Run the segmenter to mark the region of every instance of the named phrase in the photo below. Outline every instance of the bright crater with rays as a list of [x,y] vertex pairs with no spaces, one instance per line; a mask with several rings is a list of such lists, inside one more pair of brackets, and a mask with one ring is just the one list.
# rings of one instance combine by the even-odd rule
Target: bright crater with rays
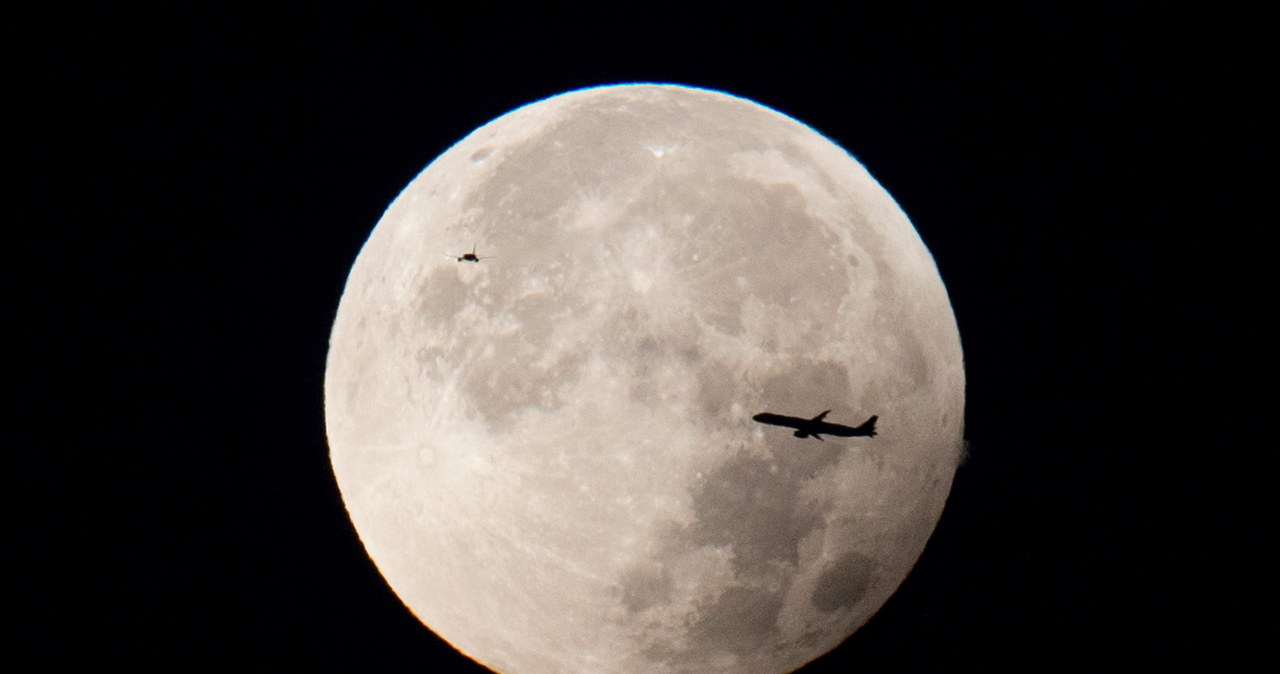
[[[347,509],[367,551],[399,598],[434,632],[491,669],[515,672],[781,672],[793,670],[834,647],[872,616],[911,569],[940,515],[961,450],[964,378],[958,333],[947,296],[932,259],[903,212],[854,159],[815,131],[766,107],[721,93],[675,86],[631,85],[575,91],[518,109],[477,130],[437,159],[403,191],[377,225],[352,269],[333,328],[324,389],[332,462]],[[761,410],[807,417],[829,408],[829,420],[852,425],[879,414],[878,437],[802,439],[750,420]],[[457,262],[474,244],[485,261]]]

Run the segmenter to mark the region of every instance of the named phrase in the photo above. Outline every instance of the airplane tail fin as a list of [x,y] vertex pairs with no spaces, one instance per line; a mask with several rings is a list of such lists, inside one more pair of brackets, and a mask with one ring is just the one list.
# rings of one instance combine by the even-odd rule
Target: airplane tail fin
[[864,434],[869,437],[876,437],[875,425],[879,415],[874,415],[856,429],[860,434]]

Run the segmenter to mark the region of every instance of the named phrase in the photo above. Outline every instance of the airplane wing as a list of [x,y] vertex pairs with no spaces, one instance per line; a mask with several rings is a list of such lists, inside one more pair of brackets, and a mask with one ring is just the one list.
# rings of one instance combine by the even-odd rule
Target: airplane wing
[[813,432],[823,434],[841,437],[853,437],[858,436],[873,437],[876,435],[875,426],[878,416],[873,415],[868,420],[858,427],[853,427],[825,422],[820,422]]
[[825,422],[819,422],[814,428],[813,433],[841,437],[852,437],[859,434],[858,429],[844,425]]

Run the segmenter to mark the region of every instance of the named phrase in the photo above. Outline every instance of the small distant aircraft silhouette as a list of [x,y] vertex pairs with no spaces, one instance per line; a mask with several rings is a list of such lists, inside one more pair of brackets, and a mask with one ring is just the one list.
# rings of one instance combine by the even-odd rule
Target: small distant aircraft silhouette
[[[461,256],[456,256],[456,260],[460,262],[466,261],[471,262],[477,262],[483,259],[490,259],[497,256],[476,256],[476,247],[473,242],[473,248],[471,252],[462,254]],[[453,254],[447,254],[448,257],[455,257]]]
[[774,414],[766,412],[754,415],[752,419],[757,422],[767,424],[787,427],[796,429],[793,435],[798,438],[812,437],[822,441],[820,434],[843,437],[863,436],[868,437],[876,437],[875,424],[879,416],[873,415],[865,422],[856,428],[827,422],[822,419],[832,410],[827,410],[810,419]]

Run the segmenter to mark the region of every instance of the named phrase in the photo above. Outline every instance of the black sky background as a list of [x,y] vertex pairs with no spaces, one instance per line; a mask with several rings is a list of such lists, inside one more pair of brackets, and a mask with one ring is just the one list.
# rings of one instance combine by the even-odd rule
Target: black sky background
[[885,11],[861,4],[823,15],[789,5],[692,20],[649,6],[515,16],[481,3],[466,21],[429,9],[375,12],[319,9],[75,10],[39,16],[6,10],[8,107],[19,116],[5,142],[11,167],[10,264],[15,371],[9,553],[21,563],[11,600],[36,669],[95,662],[165,670],[334,668],[366,672],[480,670],[420,626],[377,575],[349,524],[328,465],[321,394],[328,333],[349,267],[385,207],[429,161],[478,126],[520,105],[583,86],[634,81],[674,82],[717,89],[758,101],[809,124],[853,153],[900,203],[935,256],[959,321],[968,375],[966,434],[972,444],[936,533],[912,574],[877,616],[840,648],[803,671],[1079,671],[1208,661],[1229,668],[1259,648],[1274,620],[1255,613],[1274,587],[1258,573],[1274,526],[1257,524],[1271,498],[1256,486],[1274,443],[1253,443],[1244,429],[1268,412],[1259,391],[1268,362],[1255,350],[1274,299],[1264,301],[1263,218],[1251,203],[1271,185],[1262,93],[1274,88],[1258,14],[1222,6],[1193,15],[1150,2],[1118,7]]

